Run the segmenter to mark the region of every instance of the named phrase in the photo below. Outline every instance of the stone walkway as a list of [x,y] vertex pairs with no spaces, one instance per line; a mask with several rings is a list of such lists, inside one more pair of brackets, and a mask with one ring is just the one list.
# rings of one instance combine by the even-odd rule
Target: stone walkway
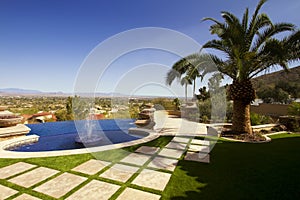
[[[4,183],[0,185],[0,200],[7,198],[21,200],[36,200],[40,197],[50,197],[54,199],[66,199],[70,200],[81,199],[103,199],[132,200],[136,199],[151,200],[157,200],[161,198],[161,194],[166,187],[179,161],[183,159],[191,161],[209,163],[210,159],[210,151],[213,145],[210,141],[195,139],[195,136],[207,136],[207,129],[205,125],[180,119],[176,119],[166,118],[164,122],[164,128],[160,130],[159,135],[166,136],[176,136],[163,148],[144,146],[139,147],[135,152],[129,154],[118,162],[110,162],[92,159],[81,164],[66,172],[56,170],[46,167],[41,167],[24,162],[20,162],[1,168],[0,169],[0,179]],[[21,191],[29,191],[30,195]]]
[[[210,146],[209,141],[200,140],[189,137],[180,137],[176,136],[163,148],[142,146],[135,151],[116,163],[97,160],[92,159],[78,166],[67,172],[63,172],[45,167],[41,167],[23,162],[19,162],[2,168],[0,168],[0,179],[7,181],[10,184],[14,184],[18,186],[17,188],[26,188],[33,191],[33,194],[43,194],[55,198],[59,198],[71,200],[80,199],[108,199],[112,197],[118,200],[136,199],[153,200],[157,200],[161,198],[160,194],[166,187],[179,160],[182,159],[208,163],[209,159]],[[16,190],[0,184],[0,200],[11,197],[12,199],[33,200],[37,200],[38,198],[28,194],[20,192]],[[152,190],[153,193],[147,192]]]

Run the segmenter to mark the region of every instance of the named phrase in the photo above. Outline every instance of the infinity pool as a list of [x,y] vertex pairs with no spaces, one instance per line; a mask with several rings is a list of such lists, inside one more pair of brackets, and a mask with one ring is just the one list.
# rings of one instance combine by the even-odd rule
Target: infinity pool
[[121,143],[136,140],[141,138],[132,136],[128,134],[128,129],[134,127],[135,127],[133,119],[115,119],[113,120],[101,120],[95,121],[101,126],[97,126],[98,128],[94,129],[93,134],[103,134],[103,140],[92,144],[87,145],[79,144],[75,142],[75,138],[78,134],[74,121],[57,122],[53,122],[40,124],[29,124],[27,125],[31,130],[28,135],[36,135],[40,136],[38,142],[34,144],[18,147],[12,151],[31,152],[46,151],[78,149],[88,147],[101,146],[105,145]]

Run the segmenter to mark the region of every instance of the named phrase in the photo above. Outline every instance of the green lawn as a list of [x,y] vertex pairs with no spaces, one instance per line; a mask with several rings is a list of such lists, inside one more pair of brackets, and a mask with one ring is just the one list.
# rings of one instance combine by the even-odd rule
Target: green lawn
[[263,144],[255,144],[237,143],[221,141],[216,145],[211,153],[211,164],[203,164],[187,161],[180,161],[178,166],[173,174],[172,178],[163,194],[163,199],[300,199],[300,135],[290,134],[284,134],[280,135],[272,136],[272,142]]
[[[221,140],[215,145],[211,153],[211,162],[207,164],[181,160],[172,176],[170,181],[165,190],[161,194],[163,199],[249,199],[300,199],[300,158],[299,154],[300,146],[300,135],[292,134],[283,134],[272,136],[272,142],[263,144],[252,144],[232,142]],[[0,159],[0,167],[2,167],[17,162],[22,161],[59,170],[64,172],[69,171],[74,167],[94,157],[89,154],[79,155],[55,157],[43,158],[21,159]],[[117,162],[131,152],[135,150],[138,146],[125,148],[126,151],[120,150],[105,151],[97,154],[97,158]],[[153,141],[145,145],[164,147],[173,137],[161,137]],[[20,187],[5,180],[0,180],[0,184],[8,186],[33,195],[38,196],[34,191]],[[97,175],[92,176],[86,176],[90,179],[98,179]],[[46,196],[40,196],[44,199],[53,199]],[[131,185],[127,183],[121,187]]]

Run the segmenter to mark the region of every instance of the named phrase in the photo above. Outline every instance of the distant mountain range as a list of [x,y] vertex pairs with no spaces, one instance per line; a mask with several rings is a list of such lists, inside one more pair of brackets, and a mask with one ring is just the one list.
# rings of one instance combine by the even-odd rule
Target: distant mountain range
[[[292,68],[291,68],[289,72],[285,72],[284,70],[279,71],[263,75],[256,78],[252,79],[255,89],[256,88],[260,85],[266,85],[273,84],[277,81],[284,81],[299,82],[300,80],[300,66]],[[16,88],[3,88],[5,89],[0,89],[0,96],[71,96],[72,94],[73,93],[53,92],[44,92],[37,90],[26,89]],[[128,95],[119,93],[104,93],[98,92],[100,93],[82,93],[78,95],[81,96],[89,96],[108,97],[129,97]],[[147,96],[143,96],[141,97],[145,97]]]
[[[26,89],[16,88],[3,88],[5,89],[0,89],[0,96],[70,96],[74,95],[72,93],[54,92],[45,92],[37,90]],[[94,93],[81,93],[77,94],[78,96],[85,97],[94,97],[92,96],[101,97],[129,97],[129,95],[118,93],[105,93],[98,92]]]
[[41,91],[37,90],[22,89],[18,88],[3,88],[5,89],[0,89],[0,93],[5,93],[20,94],[38,94],[42,93]]
[[16,95],[25,96],[33,95],[40,96],[49,96],[54,95],[52,96],[57,96],[62,95],[60,96],[71,95],[61,92],[44,92],[37,90],[26,89],[16,88],[2,88],[4,89],[0,89],[0,96],[5,96],[9,95],[16,96]]

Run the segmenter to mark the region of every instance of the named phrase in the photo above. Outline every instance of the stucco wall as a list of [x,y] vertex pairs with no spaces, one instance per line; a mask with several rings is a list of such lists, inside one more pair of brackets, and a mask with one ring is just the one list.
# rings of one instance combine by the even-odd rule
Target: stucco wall
[[261,103],[263,104],[259,104],[259,106],[251,105],[251,112],[256,112],[254,113],[270,116],[280,116],[287,115],[287,111],[288,105],[278,104],[269,104]]

